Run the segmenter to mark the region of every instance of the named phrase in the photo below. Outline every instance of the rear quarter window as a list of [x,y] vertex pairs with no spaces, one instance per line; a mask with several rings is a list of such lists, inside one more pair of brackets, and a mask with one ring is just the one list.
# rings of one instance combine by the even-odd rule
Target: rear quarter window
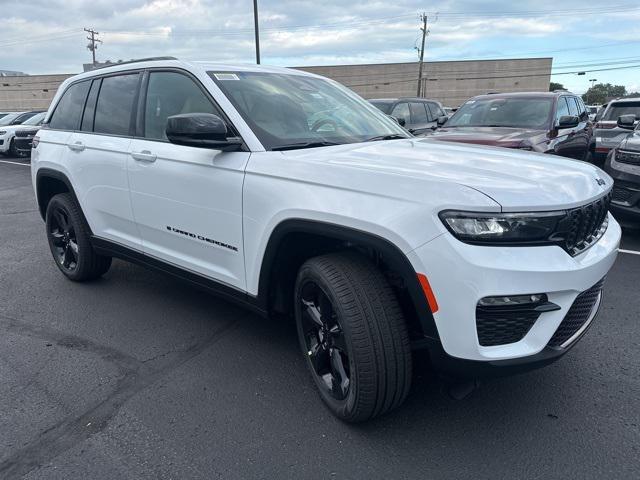
[[90,80],[73,84],[64,92],[55,109],[49,122],[49,127],[53,129],[66,130],[76,130],[78,127],[91,81]]

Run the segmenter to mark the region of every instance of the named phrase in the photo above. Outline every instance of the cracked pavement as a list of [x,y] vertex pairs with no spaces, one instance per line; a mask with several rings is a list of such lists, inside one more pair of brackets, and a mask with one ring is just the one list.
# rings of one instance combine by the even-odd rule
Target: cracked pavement
[[[640,339],[638,281],[640,277],[640,256],[621,254],[607,281],[601,314],[583,340],[564,358],[547,368],[515,377],[490,380],[464,401],[454,401],[442,393],[443,384],[431,374],[423,356],[417,356],[413,389],[403,408],[365,425],[349,426],[334,419],[321,404],[302,361],[292,323],[265,320],[224,301],[160,274],[117,260],[104,279],[80,285],[67,281],[53,264],[46,242],[43,224],[36,209],[28,167],[0,162],[0,445],[0,479],[34,479],[307,478],[640,478]],[[640,250],[640,233],[629,230],[622,247]]]

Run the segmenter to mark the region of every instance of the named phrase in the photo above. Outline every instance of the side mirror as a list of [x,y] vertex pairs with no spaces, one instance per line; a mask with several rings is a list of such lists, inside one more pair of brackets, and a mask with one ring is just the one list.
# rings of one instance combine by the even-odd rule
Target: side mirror
[[166,136],[171,143],[181,145],[215,149],[224,151],[237,150],[243,141],[238,137],[228,137],[228,132],[226,124],[219,116],[213,114],[203,113],[190,113],[188,114],[181,114],[168,117],[166,129]]
[[567,115],[565,116],[561,116],[558,121],[556,127],[559,129],[575,128],[579,125],[580,121],[579,116]]
[[633,130],[636,118],[637,117],[633,114],[629,114],[627,115],[623,115],[618,117],[617,122],[617,126],[624,129]]
[[440,127],[444,125],[447,121],[449,118],[448,116],[444,115],[443,115],[437,118],[437,125]]

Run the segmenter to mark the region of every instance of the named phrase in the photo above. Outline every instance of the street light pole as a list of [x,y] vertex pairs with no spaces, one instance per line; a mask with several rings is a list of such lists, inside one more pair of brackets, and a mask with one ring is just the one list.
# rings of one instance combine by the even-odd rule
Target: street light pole
[[256,59],[256,63],[260,65],[260,51],[259,34],[259,30],[258,11],[257,0],[253,0],[254,10],[254,21],[255,37]]
[[592,89],[594,85],[597,80],[598,79],[590,79],[591,85],[588,96],[587,100],[590,105],[591,103],[590,101],[591,97],[591,89]]

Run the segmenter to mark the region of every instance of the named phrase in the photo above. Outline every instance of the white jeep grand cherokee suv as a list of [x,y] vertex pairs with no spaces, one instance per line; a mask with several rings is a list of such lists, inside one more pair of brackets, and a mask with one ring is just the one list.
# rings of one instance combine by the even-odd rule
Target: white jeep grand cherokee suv
[[246,305],[262,314],[295,315],[301,347],[321,398],[335,415],[347,421],[363,421],[401,405],[409,390],[412,373],[412,349],[426,348],[434,366],[442,372],[469,377],[531,369],[555,360],[575,344],[593,320],[600,304],[603,280],[614,262],[622,231],[608,211],[612,179],[592,164],[512,150],[453,144],[414,138],[392,120],[339,83],[300,71],[269,67],[190,63],[162,57],[115,66],[71,77],[61,86],[33,146],[32,178],[52,254],[60,270],[72,281],[86,281],[105,274],[114,256],[160,269]]

